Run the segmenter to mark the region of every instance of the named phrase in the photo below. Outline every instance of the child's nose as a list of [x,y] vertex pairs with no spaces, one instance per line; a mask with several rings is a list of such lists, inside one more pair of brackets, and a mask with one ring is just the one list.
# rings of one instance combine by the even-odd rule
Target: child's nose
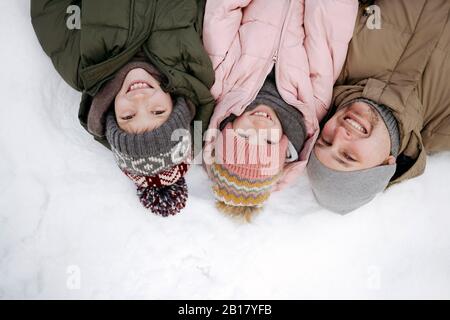
[[139,93],[132,96],[131,99],[135,105],[136,104],[138,106],[146,106],[149,104],[148,102],[151,97],[152,96],[146,93]]
[[267,140],[277,140],[275,131],[274,133],[271,131],[276,129],[267,129],[263,128],[265,129],[255,130],[252,137],[254,140],[252,141],[257,141],[257,144],[261,145],[265,145]]
[[272,124],[268,121],[264,119],[253,119],[252,123],[253,127],[257,130],[269,129],[270,128]]
[[131,100],[135,102],[139,102],[145,100],[147,96],[145,93],[135,93],[131,96]]

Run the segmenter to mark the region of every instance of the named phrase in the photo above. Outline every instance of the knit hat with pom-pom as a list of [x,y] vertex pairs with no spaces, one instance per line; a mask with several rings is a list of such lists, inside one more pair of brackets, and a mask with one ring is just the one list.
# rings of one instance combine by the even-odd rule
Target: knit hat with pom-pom
[[182,163],[167,170],[161,172],[154,176],[147,176],[135,175],[124,171],[125,174],[134,182],[137,187],[137,194],[142,204],[145,208],[149,209],[154,213],[166,217],[170,215],[174,215],[182,210],[185,206],[187,200],[188,194],[187,186],[185,180],[184,175],[187,171],[189,167],[187,163]]
[[254,213],[259,212],[265,202],[269,197],[274,186],[280,176],[286,160],[288,138],[284,135],[278,144],[263,145],[253,144],[246,138],[239,135],[232,129],[232,125],[230,122],[221,132],[218,137],[215,147],[215,161],[208,169],[209,174],[213,182],[213,193],[218,202],[217,208],[221,211],[232,216],[239,216],[243,217],[248,221]]
[[175,215],[185,207],[188,195],[187,188],[184,176],[188,169],[188,165],[191,154],[191,138],[189,129],[193,115],[184,98],[179,97],[176,102],[169,118],[164,124],[154,130],[138,134],[127,133],[119,127],[112,111],[106,116],[106,136],[110,145],[116,161],[121,170],[137,185],[137,194],[143,206],[156,214],[163,216]]

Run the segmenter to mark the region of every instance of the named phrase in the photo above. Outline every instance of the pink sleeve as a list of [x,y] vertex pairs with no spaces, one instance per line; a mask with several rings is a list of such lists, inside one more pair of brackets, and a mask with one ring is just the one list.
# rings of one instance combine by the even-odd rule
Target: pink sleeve
[[248,5],[253,0],[207,0],[205,11],[205,15],[203,29],[203,44],[212,62],[215,73],[215,82],[211,90],[213,95],[216,100],[220,98],[223,93],[223,83],[227,75],[230,71],[228,66],[234,65],[231,63],[223,63],[225,59],[235,59],[239,57],[227,57],[228,52],[238,38],[238,32],[241,25],[242,17],[242,9]]
[[332,97],[333,86],[340,73],[346,58],[349,43],[352,37],[358,10],[358,0],[305,0],[305,10],[304,23],[306,36],[305,41],[305,46],[307,53],[310,66],[310,76],[314,94],[316,113],[320,121],[326,113],[331,103]]

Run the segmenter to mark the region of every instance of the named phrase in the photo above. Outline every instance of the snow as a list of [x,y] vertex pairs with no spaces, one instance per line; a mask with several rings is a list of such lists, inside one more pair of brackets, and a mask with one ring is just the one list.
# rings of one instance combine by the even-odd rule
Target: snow
[[9,0],[0,3],[1,73],[0,168],[0,299],[46,299],[113,298],[182,299],[214,299],[381,298],[450,298],[450,187],[450,152],[430,157],[425,174],[418,178],[396,186],[376,198],[373,202],[349,215],[341,216],[319,208],[313,197],[306,178],[302,176],[297,185],[273,196],[266,209],[249,224],[238,223],[216,211],[208,179],[200,167],[193,168],[187,176],[190,192],[187,208],[175,217],[161,218],[146,211],[138,202],[133,185],[116,167],[111,153],[93,139],[78,123],[77,114],[80,95],[62,81],[41,49],[31,27],[29,16],[29,2],[25,0]]

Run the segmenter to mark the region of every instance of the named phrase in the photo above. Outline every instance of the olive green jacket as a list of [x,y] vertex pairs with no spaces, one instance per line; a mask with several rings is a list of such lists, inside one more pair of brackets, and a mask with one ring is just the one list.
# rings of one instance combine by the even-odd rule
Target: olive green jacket
[[399,124],[401,140],[401,154],[397,160],[397,171],[390,183],[394,183],[415,177],[423,173],[426,161],[426,154],[450,149],[450,0],[379,0],[374,2],[379,8],[381,16],[381,29],[371,29],[367,27],[367,21],[372,22],[375,15],[365,15],[363,6],[360,13],[349,49],[345,65],[334,90],[334,105],[337,107],[357,97],[365,97],[387,106],[392,110]]
[[[82,125],[87,129],[87,120],[93,98],[103,84],[112,78],[116,72],[142,50],[151,62],[168,79],[162,85],[163,90],[173,95],[183,95],[196,107],[195,120],[203,121],[203,128],[207,127],[214,105],[214,100],[209,90],[214,81],[214,72],[209,58],[203,48],[201,37],[205,0],[31,0],[31,12],[32,24],[42,47],[63,79],[74,88],[83,93],[79,111],[79,118]],[[81,12],[81,29],[73,28],[76,15],[76,7]],[[104,136],[95,136],[97,140],[108,146]]]

